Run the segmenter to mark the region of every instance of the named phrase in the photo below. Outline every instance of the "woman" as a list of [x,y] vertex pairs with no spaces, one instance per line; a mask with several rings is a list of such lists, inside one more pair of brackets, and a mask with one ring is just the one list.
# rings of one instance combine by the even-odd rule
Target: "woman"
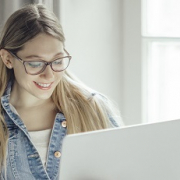
[[1,34],[0,45],[0,94],[1,98],[0,131],[0,143],[1,141],[0,151],[1,179],[6,179],[10,180],[14,179],[23,180],[45,179],[54,180],[58,179],[59,175],[59,166],[63,139],[66,134],[76,133],[107,128],[118,126],[116,122],[119,117],[113,111],[111,104],[106,97],[89,89],[67,72],[67,68],[70,62],[71,57],[63,44],[65,40],[62,28],[54,14],[46,9],[43,5],[29,5],[12,14],[7,21]]

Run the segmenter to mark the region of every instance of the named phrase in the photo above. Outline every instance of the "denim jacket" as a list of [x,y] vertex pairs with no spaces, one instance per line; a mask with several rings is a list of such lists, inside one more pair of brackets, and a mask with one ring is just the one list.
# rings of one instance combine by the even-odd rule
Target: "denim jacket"
[[[1,103],[4,109],[4,115],[6,124],[9,131],[9,136],[7,150],[7,172],[6,170],[7,177],[5,177],[5,171],[2,171],[1,178],[3,180],[59,180],[60,167],[59,166],[61,157],[58,155],[61,154],[63,140],[66,135],[67,131],[65,124],[66,120],[62,113],[57,113],[55,119],[50,139],[46,163],[46,168],[44,167],[39,154],[32,141],[30,137],[27,129],[23,122],[17,114],[11,110],[9,102],[11,87],[10,84],[1,98]],[[112,119],[109,119],[114,123]]]

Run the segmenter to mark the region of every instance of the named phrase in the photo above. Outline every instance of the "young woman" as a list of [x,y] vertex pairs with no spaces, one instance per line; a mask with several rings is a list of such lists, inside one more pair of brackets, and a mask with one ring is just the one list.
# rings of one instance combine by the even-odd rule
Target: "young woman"
[[62,28],[54,14],[46,9],[43,5],[29,5],[12,14],[7,21],[1,34],[0,41],[0,94],[1,98],[0,115],[0,159],[1,179],[14,180],[12,179],[21,180],[57,180],[59,176],[59,168],[63,138],[67,134],[96,130],[118,126],[116,123],[119,117],[114,113],[114,109],[108,99],[104,96],[88,88],[66,71],[71,60],[71,56],[65,48],[64,43],[65,40]]

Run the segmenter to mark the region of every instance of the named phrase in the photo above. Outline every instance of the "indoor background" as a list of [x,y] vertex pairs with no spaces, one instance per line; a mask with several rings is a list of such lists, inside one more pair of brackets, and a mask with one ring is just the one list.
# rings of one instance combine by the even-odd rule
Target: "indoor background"
[[127,125],[176,119],[180,118],[180,85],[179,81],[180,77],[180,19],[178,18],[180,14],[180,2],[177,0],[38,0],[0,0],[0,27],[2,27],[5,21],[10,14],[19,8],[29,3],[43,3],[49,7],[58,16],[63,27],[66,38],[66,49],[73,56],[69,69],[81,80],[87,85],[96,90],[105,94],[116,102],[121,112],[123,122]]

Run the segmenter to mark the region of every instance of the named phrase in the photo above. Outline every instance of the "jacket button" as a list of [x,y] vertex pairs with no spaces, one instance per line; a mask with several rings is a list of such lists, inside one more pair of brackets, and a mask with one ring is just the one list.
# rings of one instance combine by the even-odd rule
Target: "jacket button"
[[64,121],[61,123],[62,127],[65,127],[63,128],[67,127],[67,125],[66,121]]
[[4,103],[5,108],[7,105],[8,107],[8,103]]
[[54,154],[55,157],[58,158],[62,155],[61,154],[59,151],[56,151]]

